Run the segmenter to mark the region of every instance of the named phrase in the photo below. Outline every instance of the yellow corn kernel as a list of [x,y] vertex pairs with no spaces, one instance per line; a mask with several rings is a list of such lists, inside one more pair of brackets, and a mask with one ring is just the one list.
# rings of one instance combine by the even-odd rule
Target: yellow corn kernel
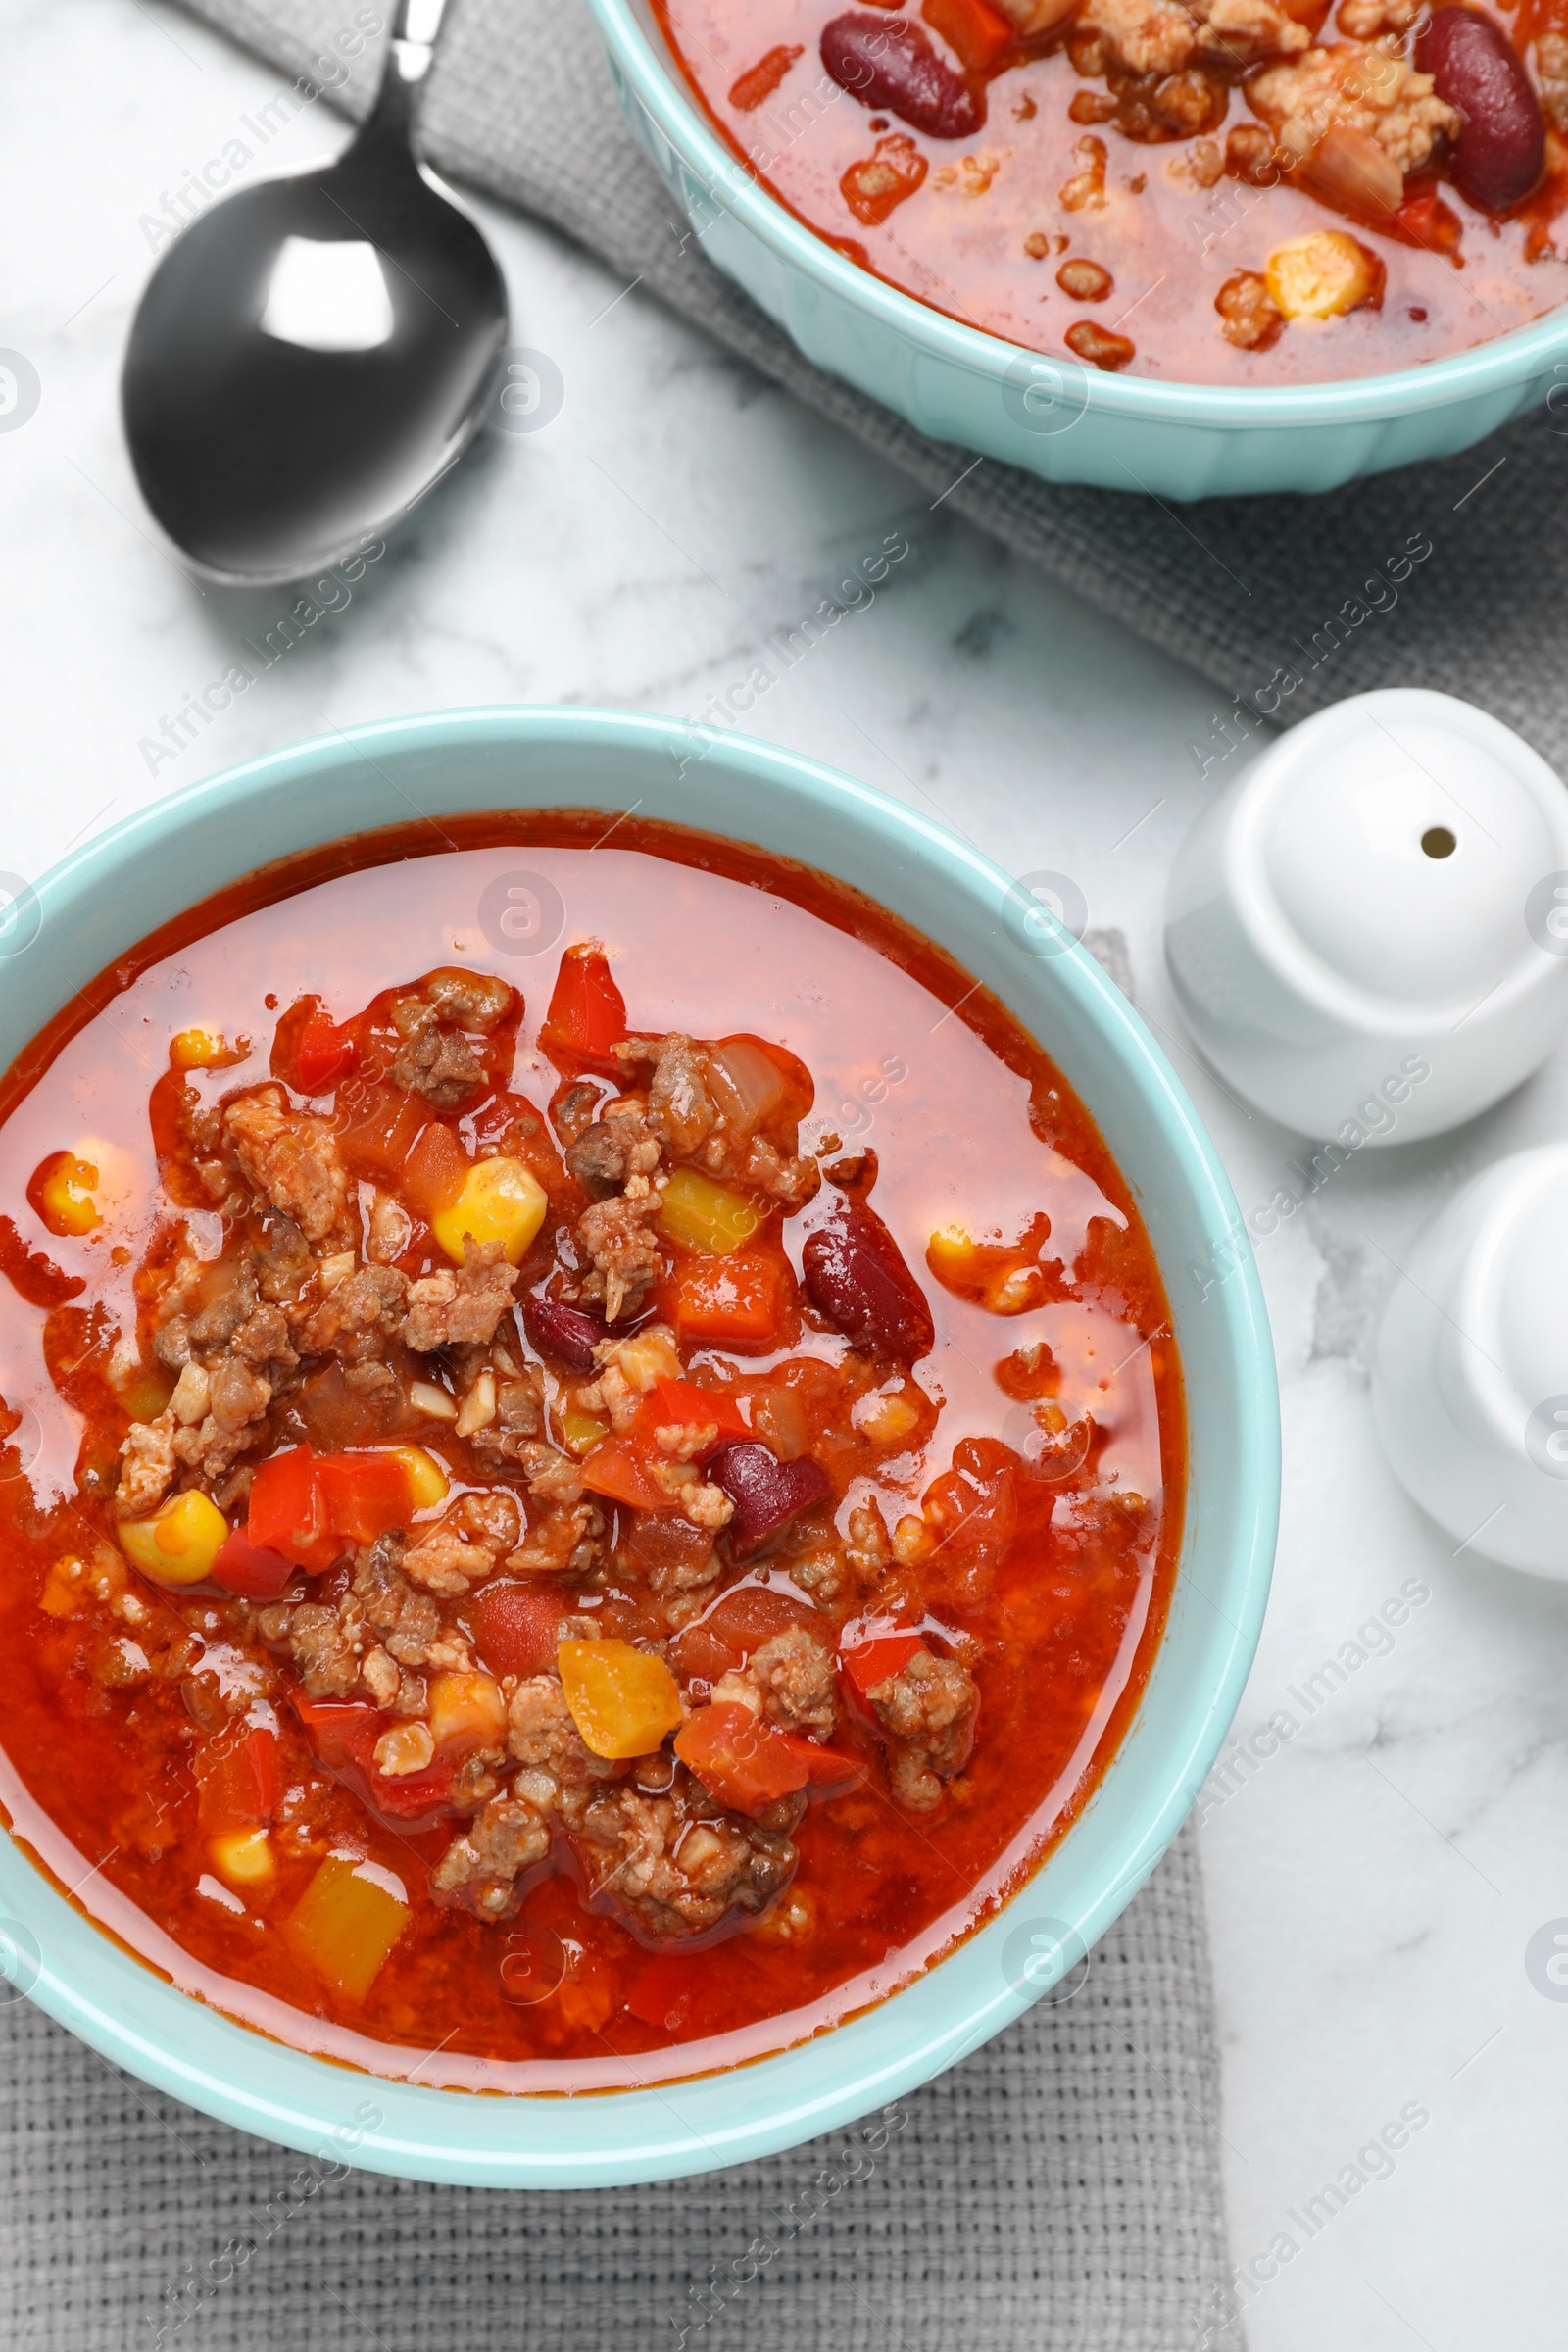
[[402,1464],[407,1482],[412,1509],[420,1510],[435,1507],[446,1498],[450,1483],[440,1463],[422,1446],[401,1446],[384,1449]]
[[473,1163],[455,1199],[432,1217],[432,1230],[438,1243],[456,1264],[464,1263],[464,1240],[466,1235],[478,1243],[499,1242],[510,1264],[518,1265],[538,1233],[549,1207],[546,1193],[530,1169],[514,1158],[499,1155]]
[[209,1842],[209,1855],[220,1876],[230,1886],[253,1886],[271,1879],[276,1871],[267,1828],[252,1827],[214,1837]]
[[363,2001],[411,1917],[403,1886],[390,1870],[354,1854],[332,1853],[323,1860],[283,1928],[282,1936],[294,1956],[348,2000]]
[[102,1213],[92,1192],[100,1183],[99,1167],[67,1151],[59,1153],[50,1172],[38,1188],[36,1205],[49,1232],[60,1237],[79,1237],[95,1229],[102,1221]]
[[433,1678],[428,1690],[428,1724],[436,1748],[448,1750],[505,1744],[507,1732],[507,1705],[497,1682],[484,1672],[444,1672]]
[[230,1047],[221,1034],[194,1027],[179,1032],[171,1039],[170,1061],[173,1068],[182,1070],[231,1067],[249,1057],[249,1041],[241,1039],[236,1047]]
[[557,1664],[568,1709],[587,1747],[606,1759],[621,1759],[652,1753],[685,1719],[675,1675],[663,1661],[616,1639],[562,1642],[557,1650]]
[[567,1447],[579,1456],[585,1454],[609,1433],[609,1423],[579,1408],[568,1408],[561,1416],[561,1433]]
[[1268,291],[1287,319],[1320,319],[1348,313],[1380,295],[1386,272],[1380,259],[1344,230],[1317,230],[1287,242],[1270,255],[1265,273]]
[[926,1258],[931,1270],[939,1279],[949,1284],[958,1284],[972,1278],[977,1254],[977,1246],[966,1230],[956,1224],[941,1228],[931,1235]]
[[669,1238],[687,1249],[706,1253],[729,1253],[758,1232],[765,1212],[748,1196],[688,1167],[678,1167],[670,1176],[662,1197],[661,1221]]
[[131,1563],[154,1582],[176,1588],[201,1582],[210,1574],[218,1552],[230,1531],[222,1515],[206,1494],[194,1489],[178,1495],[146,1520],[122,1523],[118,1531],[121,1545]]

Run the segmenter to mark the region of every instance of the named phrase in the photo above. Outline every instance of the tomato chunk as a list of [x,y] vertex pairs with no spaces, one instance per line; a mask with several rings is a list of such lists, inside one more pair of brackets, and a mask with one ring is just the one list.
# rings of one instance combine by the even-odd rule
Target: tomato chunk
[[318,1010],[309,1016],[300,1029],[294,1059],[300,1091],[311,1096],[324,1094],[355,1067],[358,1052],[352,1035]]
[[204,1741],[195,1753],[194,1769],[198,1787],[199,1817],[202,1828],[211,1835],[268,1824],[274,1818],[277,1802],[277,1739],[270,1726],[241,1723]]
[[617,1073],[612,1048],[626,1037],[626,1006],[602,950],[589,944],[569,948],[562,959],[547,1014],[540,1032],[540,1044],[554,1054],[564,1054],[583,1065]]
[[270,1457],[257,1470],[250,1493],[247,1534],[250,1545],[276,1553],[297,1566],[319,1569],[331,1566],[342,1549],[328,1529],[315,1473],[316,1456],[308,1445]]
[[376,1536],[405,1524],[416,1510],[440,1501],[448,1489],[445,1476],[432,1456],[416,1446],[371,1448],[318,1456],[308,1444],[270,1458],[258,1469],[250,1492],[248,1544],[317,1573],[332,1565],[349,1546],[372,1542]]
[[653,1510],[672,1510],[678,1507],[678,1498],[655,1484],[648,1467],[645,1453],[622,1437],[609,1437],[593,1448],[580,1465],[581,1481],[591,1492],[634,1508]]
[[567,1600],[549,1580],[532,1583],[510,1579],[496,1579],[485,1584],[470,1606],[470,1624],[480,1656],[493,1673],[529,1678],[554,1666],[562,1623],[568,1610]]
[[776,1728],[744,1704],[726,1701],[702,1707],[691,1715],[676,1736],[675,1752],[717,1800],[733,1809],[755,1815],[778,1799],[812,1785],[830,1787],[858,1779],[859,1769],[853,1759]]

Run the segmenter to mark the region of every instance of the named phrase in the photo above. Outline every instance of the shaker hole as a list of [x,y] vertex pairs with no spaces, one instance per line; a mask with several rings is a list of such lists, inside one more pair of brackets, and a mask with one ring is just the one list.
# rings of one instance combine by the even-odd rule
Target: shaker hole
[[1421,848],[1428,857],[1437,859],[1446,858],[1453,853],[1457,845],[1455,834],[1447,826],[1431,826],[1421,835]]

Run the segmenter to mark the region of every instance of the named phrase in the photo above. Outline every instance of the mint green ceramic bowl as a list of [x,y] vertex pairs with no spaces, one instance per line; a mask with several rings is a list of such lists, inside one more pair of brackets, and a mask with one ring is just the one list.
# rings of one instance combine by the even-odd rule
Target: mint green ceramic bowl
[[12,1838],[0,1836],[0,1952],[9,1981],[106,2056],[174,2097],[283,2145],[391,2174],[491,2186],[602,2186],[672,2177],[762,2156],[852,2121],[930,2080],[1016,2018],[1118,1915],[1174,1836],[1230,1722],[1254,1649],[1271,1572],[1279,1489],[1277,1395],[1268,1327],[1233,1196],[1194,1109],[1149,1032],[1096,964],[993,864],[923,818],[808,760],[746,739],[645,716],[568,709],[493,709],[389,721],[285,751],[175,795],[110,830],[55,867],[0,927],[0,1067],[113,956],[206,895],[274,858],[411,816],[561,805],[641,812],[750,840],[844,877],[945,946],[1038,1036],[1086,1102],[1139,1199],[1165,1274],[1189,1395],[1192,1487],[1171,1617],[1137,1718],[1091,1803],[1044,1866],[1002,1912],[924,1975],[876,2007],[778,2056],[648,2088],[561,2096],[473,2094],[373,2076],[285,2047],[199,2003],[132,1956],[52,1885]]
[[701,240],[700,250],[785,329],[806,357],[900,415],[926,435],[1010,463],[1054,482],[1093,484],[1186,502],[1214,495],[1328,490],[1351,478],[1461,451],[1548,397],[1554,382],[1568,382],[1568,307],[1455,357],[1383,375],[1275,388],[1207,386],[1103,373],[1070,358],[1034,355],[935,311],[844,259],[760,187],[699,108],[647,0],[587,0],[606,46],[619,102]]

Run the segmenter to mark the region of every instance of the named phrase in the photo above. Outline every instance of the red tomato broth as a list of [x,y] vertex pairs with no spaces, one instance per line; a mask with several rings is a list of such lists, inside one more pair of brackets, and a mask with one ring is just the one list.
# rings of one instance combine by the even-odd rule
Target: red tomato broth
[[[1044,1855],[1085,1804],[1130,1722],[1160,1637],[1179,1546],[1185,1468],[1182,1389],[1158,1273],[1129,1195],[1093,1125],[1036,1045],[941,952],[846,888],[761,854],[632,819],[601,850],[596,820],[557,813],[451,821],[455,851],[432,854],[413,827],[292,859],[233,887],[146,942],[53,1022],[0,1084],[8,1146],[0,1203],[29,1251],[86,1287],[67,1307],[30,1303],[20,1283],[0,1334],[0,1395],[36,1415],[44,1443],[27,1478],[0,1482],[7,1563],[0,1603],[15,1665],[0,1792],[22,1841],[103,1927],[178,1984],[276,2037],[373,2069],[465,2087],[598,2088],[647,2078],[646,2053],[704,2043],[664,2073],[761,2055],[865,2007],[963,1936]],[[1156,1534],[1054,1535],[1036,1490],[991,1591],[967,1581],[961,1546],[913,1629],[970,1664],[981,1694],[975,1752],[934,1814],[911,1818],[889,1795],[855,1693],[832,1743],[866,1766],[860,1784],[814,1799],[795,1835],[800,1868],[772,1909],[741,1930],[656,1949],[621,1918],[587,1910],[567,1857],[531,1887],[512,1921],[492,1925],[430,1900],[423,1879],[451,1830],[365,1810],[365,1776],[322,1769],[291,1705],[273,1708],[278,1821],[310,1815],[313,1850],[366,1852],[406,1886],[412,1919],[362,2005],[335,2000],[275,1931],[314,1864],[288,1860],[269,1901],[224,1886],[204,1867],[188,1708],[175,1678],[119,1690],[80,1671],[105,1627],[39,1611],[50,1562],[104,1520],[93,1495],[74,1496],[78,1441],[89,1466],[125,1425],[108,1383],[83,1387],[114,1327],[134,1328],[136,1263],[161,1222],[146,1099],[169,1037],[196,1022],[256,1043],[250,1062],[183,1075],[208,1102],[262,1081],[278,1010],[314,993],[336,1024],[407,975],[457,961],[509,979],[527,999],[508,1088],[542,1111],[560,1080],[537,1042],[560,957],[493,955],[471,911],[520,853],[563,893],[572,939],[603,940],[634,1026],[775,1040],[814,1073],[818,1095],[801,1141],[828,1160],[875,1142],[875,1202],[929,1299],[938,1341],[914,1376],[940,1408],[875,1475],[892,1507],[912,1508],[965,1438],[992,1439],[1015,1409],[991,1368],[1023,1341],[1047,1340],[1064,1411],[1098,1404],[1097,1481],[1149,1498]],[[1005,1319],[952,1294],[924,1272],[925,1238],[955,1217],[1009,1239],[1047,1208],[1050,1254],[1099,1277],[1087,1295]],[[50,1236],[24,1200],[25,1173],[63,1147],[102,1169],[103,1223],[80,1238]],[[206,1672],[244,1679],[244,1651],[225,1636],[222,1594],[141,1592],[155,1610],[146,1654],[195,1634]],[[779,1354],[696,1353],[745,1402],[780,1359],[839,1361],[844,1344],[808,1321]],[[686,1641],[741,1588],[769,1593],[786,1623],[814,1604],[790,1579],[788,1546],[729,1574]],[[99,1347],[58,1391],[43,1363],[47,1324],[100,1309]],[[781,1233],[797,1280],[806,1235],[842,1203],[829,1185]],[[213,1210],[184,1210],[204,1254],[220,1243]],[[423,1427],[412,1434],[463,1477],[461,1452]],[[836,1517],[871,1487],[857,1473]]]
[[[1070,103],[1106,90],[1103,78],[1082,78],[1068,52],[1076,11],[1038,40],[1015,38],[998,56],[975,50],[959,19],[997,15],[974,0],[913,0],[887,23],[912,23],[951,69],[986,91],[987,122],[968,137],[935,137],[886,112],[874,115],[826,73],[819,46],[825,25],[844,15],[846,0],[654,0],[659,19],[702,109],[760,182],[806,225],[852,261],[938,311],[1031,351],[1071,354],[1070,330],[1111,329],[1134,345],[1127,371],[1173,381],[1248,385],[1333,380],[1404,368],[1462,352],[1544,315],[1568,295],[1568,233],[1554,224],[1568,196],[1568,139],[1548,130],[1545,175],[1532,194],[1501,217],[1476,208],[1453,185],[1451,149],[1440,141],[1429,168],[1407,173],[1402,234],[1332,204],[1288,177],[1258,187],[1219,167],[1230,131],[1259,129],[1239,73],[1223,119],[1200,137],[1127,137],[1112,119],[1068,115]],[[1352,234],[1386,271],[1381,295],[1340,317],[1292,319],[1266,348],[1241,348],[1222,334],[1215,297],[1236,272],[1259,273],[1284,243],[1326,228]],[[852,209],[843,181],[879,152],[898,144],[908,191],[887,209]],[[1533,61],[1532,41],[1565,26],[1561,0],[1487,10]],[[1066,262],[1092,262],[1111,276],[1109,292],[1075,299],[1056,279]],[[1085,141],[1102,143],[1102,198],[1069,209],[1061,192],[1096,163]],[[752,97],[746,73],[764,54],[791,56],[762,101]],[[1074,405],[1071,385],[1042,429],[1057,431]],[[1285,0],[1288,17],[1318,19],[1302,0]],[[1340,41],[1331,5],[1320,42]]]

